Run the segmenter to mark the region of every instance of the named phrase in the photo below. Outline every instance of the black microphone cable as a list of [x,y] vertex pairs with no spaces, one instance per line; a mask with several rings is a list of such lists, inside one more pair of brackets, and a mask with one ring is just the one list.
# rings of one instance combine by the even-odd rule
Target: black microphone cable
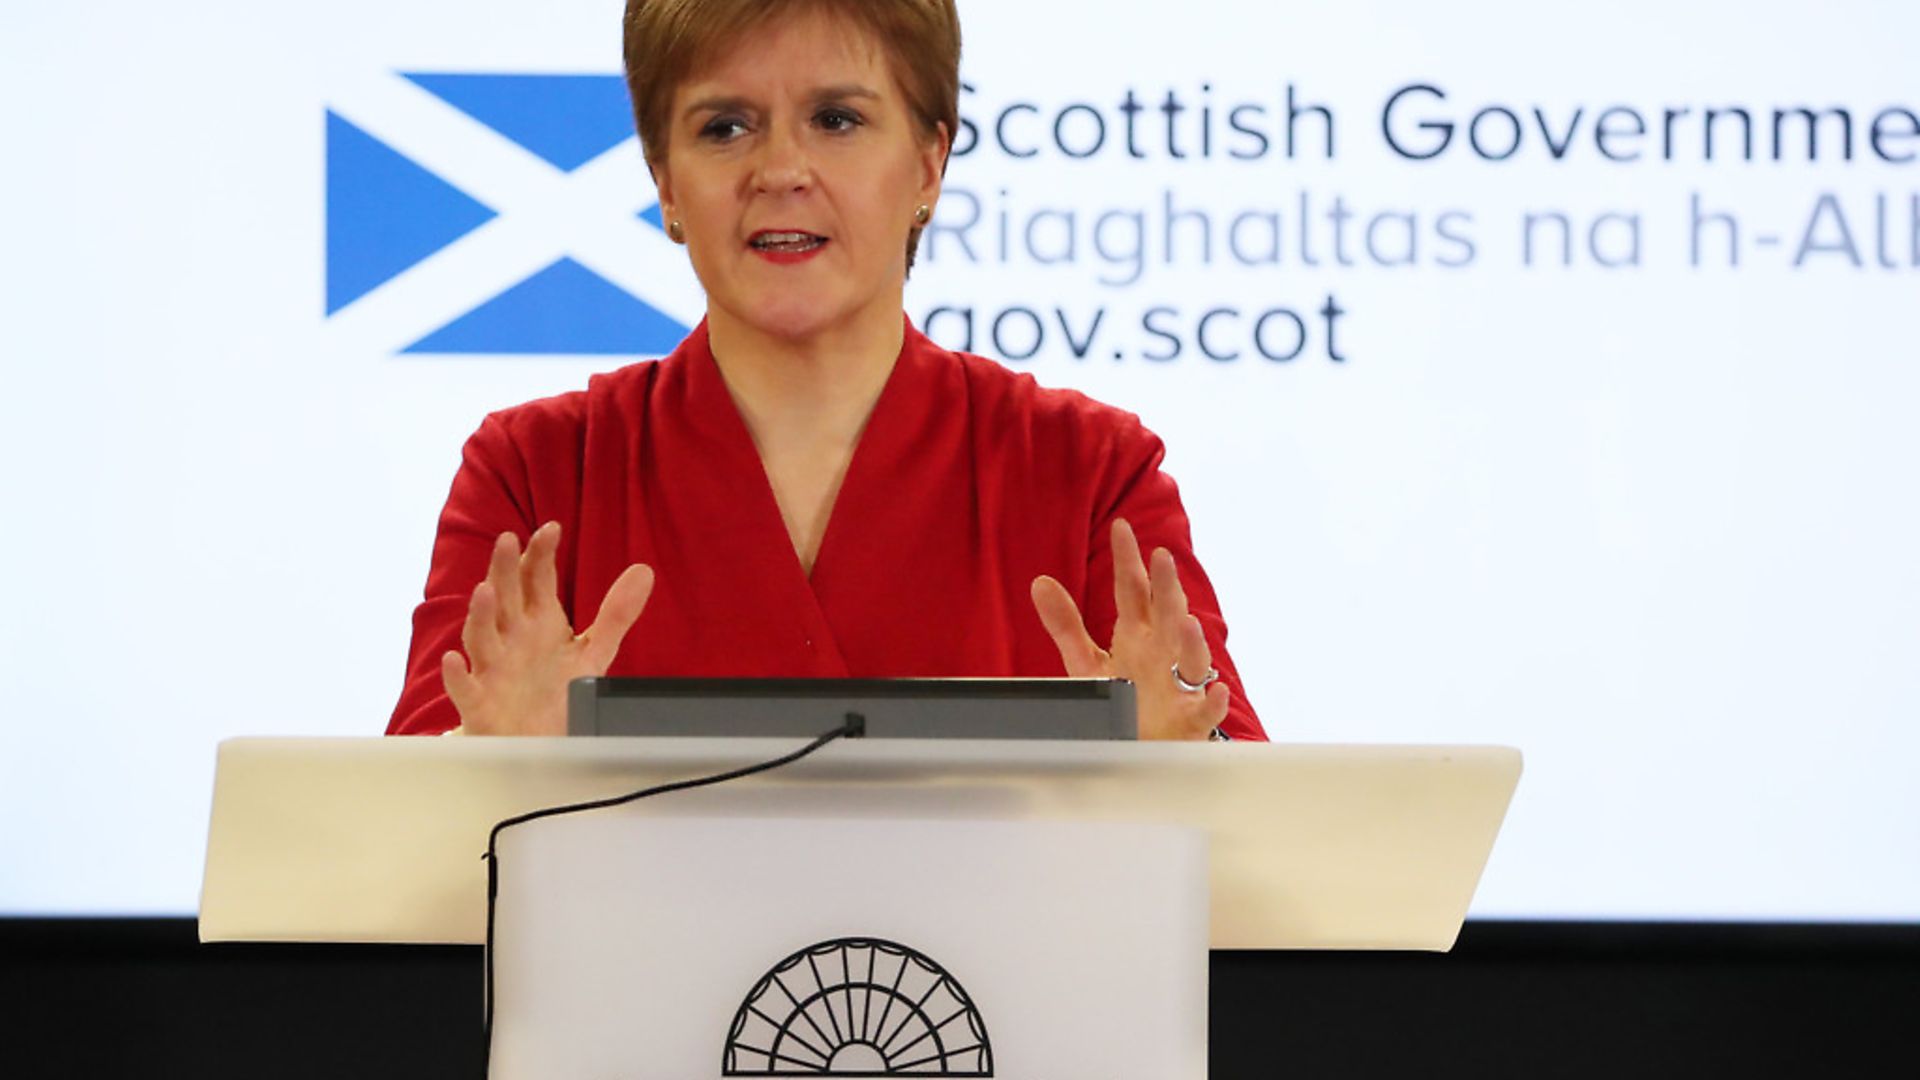
[[488,885],[484,964],[483,1077],[490,1067],[494,1005],[494,939],[499,860],[497,852],[498,838],[506,829],[540,819],[625,805],[644,798],[718,784],[773,770],[799,761],[838,739],[865,737],[866,721],[862,714],[849,712],[842,725],[819,736],[801,748],[776,758],[716,774],[667,783],[613,797],[537,809],[500,821],[489,832],[487,851],[483,858],[488,868]]

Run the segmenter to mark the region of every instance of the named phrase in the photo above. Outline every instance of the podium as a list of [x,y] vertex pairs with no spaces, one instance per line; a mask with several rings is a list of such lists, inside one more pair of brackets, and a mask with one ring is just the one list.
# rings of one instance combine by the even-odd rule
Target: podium
[[[1448,949],[1456,937],[1520,773],[1519,753],[1498,747],[849,740],[774,772],[608,810],[540,821],[501,846],[495,1076],[583,1074],[538,1064],[602,1038],[608,1050],[581,1053],[579,1069],[626,1076],[829,1074],[835,1075],[1205,1076],[1206,948]],[[220,746],[200,927],[202,940],[482,943],[488,930],[487,835],[496,823],[522,813],[750,765],[794,750],[789,739],[239,739]],[[913,1029],[885,1010],[890,1002],[917,1018]]]

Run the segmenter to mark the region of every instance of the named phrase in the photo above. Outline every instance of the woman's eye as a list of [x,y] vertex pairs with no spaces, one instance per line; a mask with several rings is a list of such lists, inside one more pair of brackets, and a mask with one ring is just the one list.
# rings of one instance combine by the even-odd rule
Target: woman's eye
[[703,126],[700,133],[703,138],[715,141],[727,141],[745,131],[745,124],[737,118],[720,117],[711,120]]
[[861,118],[851,110],[836,108],[822,111],[817,117],[817,122],[826,130],[834,132],[851,130],[862,123]]

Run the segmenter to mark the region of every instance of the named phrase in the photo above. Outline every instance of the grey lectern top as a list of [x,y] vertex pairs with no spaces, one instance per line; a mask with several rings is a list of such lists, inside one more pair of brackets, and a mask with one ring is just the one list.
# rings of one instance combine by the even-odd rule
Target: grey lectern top
[[[1449,949],[1454,942],[1520,774],[1520,754],[1511,748],[1053,741],[865,739],[835,742],[796,764],[739,781],[642,801],[607,814],[1168,823],[1199,829],[1210,843],[1211,944],[1217,948]],[[486,926],[486,836],[495,822],[536,808],[594,799],[761,762],[797,748],[792,738],[524,738],[235,739],[220,744],[200,920],[202,940],[480,943]]]

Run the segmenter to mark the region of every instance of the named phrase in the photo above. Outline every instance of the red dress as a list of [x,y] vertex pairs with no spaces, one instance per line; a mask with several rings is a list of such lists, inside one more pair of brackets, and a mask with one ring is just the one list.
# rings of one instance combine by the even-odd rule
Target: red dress
[[511,529],[522,541],[549,519],[563,525],[558,564],[560,600],[577,629],[591,623],[610,584],[629,563],[646,562],[657,574],[651,597],[610,668],[615,676],[749,677],[1060,676],[1064,663],[1029,600],[1032,579],[1051,574],[1075,596],[1095,641],[1110,642],[1115,617],[1108,529],[1116,515],[1128,519],[1145,550],[1169,548],[1233,702],[1223,730],[1236,739],[1265,738],[1225,648],[1226,631],[1213,590],[1192,554],[1189,525],[1173,481],[1159,469],[1164,447],[1133,415],[1069,391],[1045,389],[991,361],[942,349],[912,328],[851,460],[809,578],[800,566],[755,447],[712,358],[704,322],[670,356],[594,377],[586,389],[493,413],[468,441],[438,528],[423,602],[416,609],[405,686],[388,728],[389,734],[434,734],[460,722],[442,686],[439,657],[457,648],[471,591],[483,578],[497,534]]

